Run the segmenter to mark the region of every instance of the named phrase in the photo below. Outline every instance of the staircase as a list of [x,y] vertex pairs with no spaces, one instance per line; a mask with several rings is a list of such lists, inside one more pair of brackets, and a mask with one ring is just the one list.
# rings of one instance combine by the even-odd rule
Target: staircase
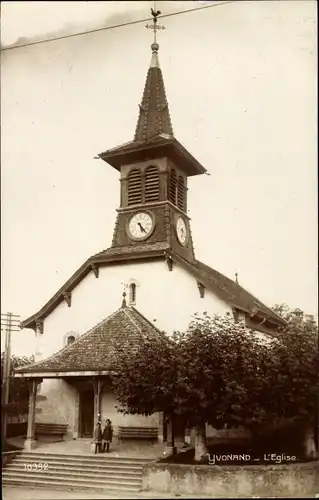
[[150,462],[150,459],[122,457],[118,458],[111,455],[71,455],[34,452],[28,453],[24,451],[3,468],[2,475],[3,485],[7,486],[16,485],[30,487],[42,487],[50,489],[79,490],[103,490],[116,492],[135,493],[141,490],[142,484],[142,470],[144,465]]

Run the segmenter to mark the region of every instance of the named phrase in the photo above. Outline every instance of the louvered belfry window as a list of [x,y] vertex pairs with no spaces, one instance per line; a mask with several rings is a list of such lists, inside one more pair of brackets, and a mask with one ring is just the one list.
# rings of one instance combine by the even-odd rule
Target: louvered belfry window
[[135,169],[130,172],[128,179],[128,205],[132,205],[142,203],[142,180],[141,173],[139,170]]
[[185,208],[185,193],[184,180],[182,176],[180,176],[178,180],[177,195],[177,206],[182,210],[186,209]]
[[169,201],[170,201],[174,204],[176,204],[176,190],[177,180],[176,173],[174,169],[173,168],[170,172],[169,192]]
[[160,196],[160,184],[159,173],[158,168],[154,166],[151,166],[146,169],[145,176],[145,203],[156,201],[158,201]]

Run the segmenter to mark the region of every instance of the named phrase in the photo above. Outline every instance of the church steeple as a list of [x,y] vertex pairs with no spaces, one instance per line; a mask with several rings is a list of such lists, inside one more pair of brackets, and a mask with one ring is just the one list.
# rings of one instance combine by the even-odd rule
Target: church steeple
[[[169,137],[173,137],[173,132],[166,95],[162,72],[159,64],[158,53],[159,45],[155,42],[151,45],[152,53],[151,63],[148,71],[138,119],[134,139],[134,141],[143,142],[147,142],[162,134]],[[155,24],[154,26],[159,26]]]
[[162,72],[160,67],[158,55],[159,46],[156,39],[157,30],[165,29],[165,27],[157,24],[157,18],[162,12],[151,9],[153,20],[152,25],[146,25],[146,28],[152,29],[154,33],[154,39],[151,46],[152,52],[151,62],[148,71],[141,103],[139,106],[139,114],[134,136],[133,140],[98,154],[97,158],[100,158],[117,170],[123,173],[123,169],[126,165],[164,157],[169,158],[174,164],[178,163],[178,167],[183,173],[187,177],[206,173],[206,169],[192,156],[174,136],[170,116],[163,78]]
[[153,30],[154,35],[154,39],[151,46],[152,52],[152,56],[150,66],[148,71],[137,124],[134,139],[134,141],[143,142],[147,142],[162,134],[169,137],[173,137],[173,131],[168,106],[162,72],[160,68],[158,54],[159,46],[156,39],[157,30],[165,29],[165,27],[157,24],[157,19],[161,12],[151,9],[154,22],[150,25],[146,25],[146,28]]
[[138,257],[146,251],[162,252],[165,257],[167,251],[172,250],[185,260],[194,261],[194,253],[187,202],[188,178],[205,173],[205,169],[182,145],[174,136],[163,79],[158,56],[159,46],[156,40],[156,31],[165,27],[157,25],[157,18],[161,13],[152,9],[153,23],[146,26],[154,31],[154,39],[151,46],[152,54],[141,103],[139,107],[139,114],[134,139],[127,143],[101,153],[99,157],[120,172],[120,204],[117,213],[112,245],[113,250],[120,253],[126,251],[132,256]]

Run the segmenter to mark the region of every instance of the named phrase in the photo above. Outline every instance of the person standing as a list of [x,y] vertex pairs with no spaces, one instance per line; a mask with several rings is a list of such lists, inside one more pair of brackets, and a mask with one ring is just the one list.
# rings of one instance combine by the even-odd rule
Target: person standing
[[97,422],[97,424],[94,433],[95,452],[95,454],[101,452],[102,439],[102,435],[101,422]]
[[102,437],[103,439],[103,452],[109,452],[110,450],[110,445],[112,441],[113,435],[113,429],[112,424],[110,419],[106,419],[106,423],[104,428]]

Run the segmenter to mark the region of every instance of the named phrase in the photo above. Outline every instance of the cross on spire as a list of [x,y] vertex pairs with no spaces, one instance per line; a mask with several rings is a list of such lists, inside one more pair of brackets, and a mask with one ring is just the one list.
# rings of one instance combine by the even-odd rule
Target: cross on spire
[[157,20],[158,16],[162,13],[158,10],[156,10],[156,4],[154,0],[154,8],[155,9],[151,8],[151,13],[153,17],[153,24],[151,25],[148,24],[144,26],[148,29],[152,29],[154,34],[154,39],[153,43],[151,47],[153,52],[157,52],[159,48],[159,46],[157,43],[156,38],[156,34],[157,30],[165,29],[165,26],[159,25],[157,24]]

